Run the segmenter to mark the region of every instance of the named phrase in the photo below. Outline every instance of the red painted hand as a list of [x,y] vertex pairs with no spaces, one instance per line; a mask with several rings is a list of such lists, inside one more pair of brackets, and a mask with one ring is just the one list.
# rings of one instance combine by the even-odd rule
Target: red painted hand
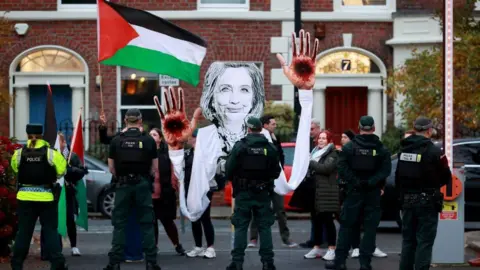
[[157,96],[153,98],[160,116],[165,140],[170,149],[176,149],[174,150],[182,149],[184,144],[192,134],[202,113],[201,108],[197,108],[194,113],[193,117],[191,121],[187,119],[184,106],[184,100],[183,89],[179,87],[178,89],[179,99],[178,103],[174,93],[174,87],[169,87],[168,91],[164,89],[166,108],[165,113],[162,109]]
[[315,83],[315,62],[316,56],[319,50],[319,40],[315,39],[313,50],[310,49],[310,33],[306,32],[306,41],[304,37],[305,32],[302,28],[300,32],[300,50],[297,49],[296,42],[296,34],[292,32],[292,44],[293,56],[291,64],[287,66],[285,59],[281,54],[277,54],[277,58],[282,66],[285,75],[293,85],[300,89],[307,90],[311,90]]

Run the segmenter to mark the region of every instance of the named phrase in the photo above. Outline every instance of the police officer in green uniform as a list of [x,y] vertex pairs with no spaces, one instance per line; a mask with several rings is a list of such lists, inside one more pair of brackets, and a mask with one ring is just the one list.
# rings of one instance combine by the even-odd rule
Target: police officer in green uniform
[[151,195],[153,191],[151,177],[152,174],[157,180],[159,176],[157,152],[155,141],[149,136],[141,132],[142,120],[141,112],[137,109],[129,109],[125,114],[126,131],[113,138],[110,144],[109,153],[108,164],[110,171],[116,178],[116,191],[114,207],[112,215],[112,224],[114,227],[112,243],[112,247],[109,253],[109,263],[104,270],[120,270],[120,264],[124,259],[125,237],[125,230],[131,207],[136,207],[143,238],[143,249],[146,256],[147,270],[158,270],[162,269],[157,265],[157,248],[155,242],[154,229],[153,227],[154,215]]
[[65,263],[65,259],[62,253],[57,231],[58,225],[58,210],[57,203],[54,196],[55,188],[55,182],[65,174],[67,170],[67,163],[62,154],[51,148],[47,141],[42,140],[43,128],[42,124],[30,124],[25,127],[28,138],[26,146],[15,151],[12,157],[11,162],[12,169],[17,175],[17,186],[18,190],[17,195],[18,204],[17,208],[18,222],[18,228],[13,249],[13,256],[11,262],[11,266],[13,270],[22,270],[24,261],[28,254],[31,240],[38,217],[40,221],[45,239],[45,246],[47,255],[51,263],[51,270],[64,270],[69,269]]
[[446,157],[442,153],[441,149],[434,145],[430,139],[433,131],[431,119],[420,117],[413,123],[416,134],[410,136],[402,141],[395,177],[396,187],[399,191],[402,208],[402,248],[400,266],[400,270],[420,269],[425,270],[430,268],[433,246],[437,231],[438,219],[438,213],[442,211],[443,195],[439,189],[453,179]]
[[370,116],[361,116],[359,123],[360,134],[342,147],[342,151],[339,153],[338,170],[339,178],[344,180],[346,184],[346,196],[344,200],[340,217],[340,228],[335,255],[335,260],[326,263],[326,268],[342,270],[347,268],[345,262],[350,248],[354,227],[357,223],[361,213],[363,212],[363,218],[364,234],[360,246],[360,254],[359,258],[361,270],[371,270],[371,258],[375,249],[376,237],[376,230],[379,224],[381,217],[381,188],[383,180],[387,178],[391,171],[391,160],[390,153],[383,145],[378,136],[374,135],[375,127],[374,119]]
[[260,241],[260,247],[259,252],[263,266],[263,270],[275,270],[273,259],[274,256],[271,231],[271,227],[274,223],[275,218],[271,207],[274,185],[274,181],[280,174],[281,170],[278,152],[273,144],[270,143],[264,135],[260,133],[262,130],[262,124],[260,120],[252,117],[247,120],[248,135],[235,144],[226,162],[226,178],[232,180],[233,189],[235,200],[235,206],[232,220],[235,230],[234,247],[231,253],[232,257],[232,263],[225,269],[230,270],[242,270],[243,266],[245,251],[247,244],[247,232],[252,216],[252,212],[258,226]]

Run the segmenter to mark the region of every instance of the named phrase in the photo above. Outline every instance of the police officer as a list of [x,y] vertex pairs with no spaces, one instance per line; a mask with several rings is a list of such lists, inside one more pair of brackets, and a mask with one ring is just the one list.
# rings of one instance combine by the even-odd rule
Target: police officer
[[453,179],[446,157],[442,153],[441,149],[434,145],[430,138],[433,132],[431,119],[419,116],[414,123],[415,134],[411,135],[402,141],[395,177],[396,187],[400,191],[402,210],[402,249],[400,265],[400,270],[419,269],[429,269],[432,255],[432,249],[436,235],[438,222],[438,213],[442,211],[443,196],[439,189]]
[[339,177],[345,181],[346,185],[346,196],[342,208],[342,212],[340,216],[340,228],[335,255],[335,260],[326,263],[326,268],[342,270],[346,268],[345,262],[350,248],[354,229],[363,211],[363,217],[364,235],[360,245],[360,254],[359,258],[361,270],[371,270],[371,258],[375,249],[376,235],[376,230],[379,224],[381,216],[381,188],[383,180],[387,178],[391,171],[391,162],[390,153],[383,145],[378,136],[374,135],[375,127],[374,119],[370,116],[361,116],[359,123],[360,134],[356,136],[353,140],[344,145],[339,153],[338,171]]
[[18,221],[18,229],[13,250],[13,256],[11,262],[11,266],[13,270],[22,270],[24,261],[28,254],[31,240],[37,219],[39,218],[42,226],[42,230],[45,240],[45,247],[47,255],[51,263],[51,270],[64,270],[69,269],[65,263],[65,259],[62,253],[57,231],[58,225],[58,210],[54,195],[54,188],[56,180],[60,178],[66,173],[67,167],[67,163],[64,157],[58,151],[51,149],[49,144],[42,139],[43,127],[41,124],[29,124],[25,127],[28,138],[26,146],[15,151],[11,160],[11,165],[12,169],[17,175],[18,191],[17,195],[18,205],[17,211]]
[[112,243],[112,247],[109,253],[109,263],[104,270],[120,270],[120,263],[124,260],[125,237],[125,230],[131,207],[136,207],[143,238],[143,249],[146,256],[147,270],[158,270],[162,269],[157,265],[157,248],[155,242],[154,230],[153,226],[154,216],[151,194],[153,192],[151,179],[150,175],[153,174],[155,178],[159,179],[158,162],[155,140],[149,136],[141,132],[142,120],[142,115],[138,109],[130,109],[126,112],[125,119],[127,130],[112,139],[109,149],[109,153],[108,164],[110,172],[116,177],[116,189],[115,202],[112,217],[112,224],[114,227]]
[[273,259],[274,256],[271,231],[271,227],[274,223],[274,217],[271,205],[274,185],[274,181],[280,174],[281,170],[279,157],[276,149],[261,132],[262,130],[262,124],[260,120],[252,117],[247,120],[248,135],[235,144],[226,162],[226,173],[227,179],[232,179],[233,190],[235,199],[235,207],[232,220],[235,230],[234,247],[231,253],[232,257],[232,263],[225,269],[230,270],[242,270],[245,252],[247,245],[247,232],[252,216],[252,212],[258,226],[260,240],[260,247],[259,252],[263,266],[263,270],[275,270]]

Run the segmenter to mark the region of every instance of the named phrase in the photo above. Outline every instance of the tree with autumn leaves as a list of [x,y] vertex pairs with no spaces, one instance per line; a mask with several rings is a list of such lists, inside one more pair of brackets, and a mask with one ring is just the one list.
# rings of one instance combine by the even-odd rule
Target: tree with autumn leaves
[[[454,113],[455,137],[480,136],[480,22],[474,20],[473,14],[474,0],[467,0],[467,5],[463,5],[454,9],[454,57],[453,61],[454,75],[453,85],[454,89]],[[408,123],[412,123],[417,116],[422,115],[432,118],[439,132],[443,134],[443,46],[438,46],[431,50],[421,51],[414,50],[412,58],[406,61],[404,65],[393,72],[389,79],[389,95],[395,98],[399,94],[406,97],[400,104],[403,118]],[[442,18],[440,11],[436,17]],[[442,28],[444,23],[440,20]]]

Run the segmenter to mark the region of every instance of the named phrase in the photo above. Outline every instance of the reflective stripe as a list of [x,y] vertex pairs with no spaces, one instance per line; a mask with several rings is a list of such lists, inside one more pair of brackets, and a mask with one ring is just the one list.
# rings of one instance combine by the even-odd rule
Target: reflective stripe
[[17,199],[23,201],[36,201],[47,202],[54,201],[54,197],[52,192],[42,192],[30,191],[26,191],[20,190],[17,194]]
[[54,166],[54,162],[53,160],[54,158],[54,154],[53,150],[49,148],[47,154],[48,163],[52,166]]
[[17,161],[17,167],[19,166],[21,161],[22,151],[23,149],[21,148],[17,150],[18,152],[16,157]]

